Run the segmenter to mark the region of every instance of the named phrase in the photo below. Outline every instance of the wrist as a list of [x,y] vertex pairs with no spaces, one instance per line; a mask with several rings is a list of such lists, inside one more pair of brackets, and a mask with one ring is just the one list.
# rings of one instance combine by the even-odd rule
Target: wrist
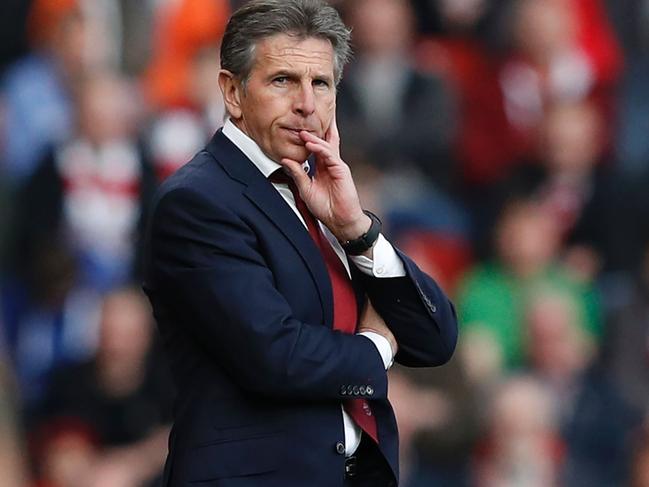
[[369,227],[365,221],[361,235],[357,229],[354,237],[343,240],[339,240],[340,244],[347,254],[353,256],[362,255],[366,255],[371,258],[371,252],[380,234],[382,225],[380,219],[375,215],[367,210],[363,210],[364,214],[369,221]]
[[351,241],[357,239],[366,233],[372,224],[371,218],[362,211],[359,216],[350,223],[340,227],[336,233],[334,234],[338,241],[341,242]]

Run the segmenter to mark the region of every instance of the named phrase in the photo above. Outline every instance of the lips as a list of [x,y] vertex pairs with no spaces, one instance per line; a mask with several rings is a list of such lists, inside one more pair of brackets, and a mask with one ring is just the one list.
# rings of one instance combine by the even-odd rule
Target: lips
[[289,134],[290,134],[291,138],[302,143],[304,143],[303,142],[300,136],[300,132],[305,131],[307,131],[311,133],[315,133],[315,131],[313,130],[308,129],[304,128],[299,128],[283,127],[281,128]]
[[283,129],[298,133],[302,131],[306,131],[312,133],[316,132],[316,130],[311,128],[306,127],[294,126],[282,126]]

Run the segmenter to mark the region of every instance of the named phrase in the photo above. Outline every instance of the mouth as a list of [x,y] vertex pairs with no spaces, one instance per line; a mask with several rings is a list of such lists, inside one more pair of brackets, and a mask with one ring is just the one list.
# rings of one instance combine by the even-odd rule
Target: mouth
[[315,130],[310,129],[306,128],[282,127],[282,129],[290,134],[292,138],[298,139],[302,142],[300,135],[301,131],[306,131],[310,133],[315,134]]

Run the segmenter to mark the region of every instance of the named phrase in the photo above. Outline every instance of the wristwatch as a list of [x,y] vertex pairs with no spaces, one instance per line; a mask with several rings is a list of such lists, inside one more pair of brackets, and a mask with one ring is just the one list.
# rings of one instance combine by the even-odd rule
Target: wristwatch
[[382,228],[382,222],[375,214],[367,210],[362,211],[371,218],[371,225],[367,232],[362,235],[358,238],[341,242],[341,246],[348,255],[359,255],[365,252],[371,248],[377,240]]

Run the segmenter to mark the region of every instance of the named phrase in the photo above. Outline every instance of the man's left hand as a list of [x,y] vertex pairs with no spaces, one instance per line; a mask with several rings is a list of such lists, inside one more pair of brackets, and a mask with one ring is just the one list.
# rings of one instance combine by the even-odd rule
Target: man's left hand
[[334,116],[324,140],[307,131],[300,132],[300,136],[304,142],[307,149],[315,155],[316,163],[315,177],[311,179],[302,168],[302,162],[289,159],[282,159],[281,164],[289,173],[295,182],[301,197],[313,215],[324,224],[340,242],[358,238],[368,230],[371,224],[371,219],[363,213],[356,188],[348,165],[341,159],[339,149],[340,139]]

